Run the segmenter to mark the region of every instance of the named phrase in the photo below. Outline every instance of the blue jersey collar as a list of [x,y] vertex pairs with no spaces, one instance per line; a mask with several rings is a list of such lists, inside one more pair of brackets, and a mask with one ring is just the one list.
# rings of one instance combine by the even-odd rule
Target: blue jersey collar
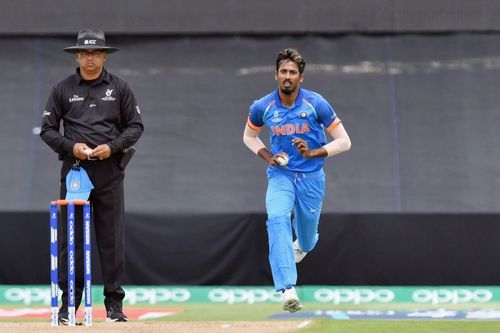
[[[296,99],[294,104],[292,107],[292,108],[296,107],[300,107],[302,105],[303,97],[303,92],[301,88],[299,86],[299,92]],[[274,92],[274,97],[276,105],[280,107],[284,107],[281,102],[279,95],[278,87]]]

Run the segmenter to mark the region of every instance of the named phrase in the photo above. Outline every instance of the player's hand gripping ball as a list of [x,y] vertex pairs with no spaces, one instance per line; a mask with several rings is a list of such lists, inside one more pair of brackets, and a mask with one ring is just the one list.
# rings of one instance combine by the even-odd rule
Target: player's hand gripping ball
[[289,159],[288,155],[287,155],[283,153],[283,156],[279,156],[277,159],[278,162],[280,166],[286,166],[288,164],[289,160]]

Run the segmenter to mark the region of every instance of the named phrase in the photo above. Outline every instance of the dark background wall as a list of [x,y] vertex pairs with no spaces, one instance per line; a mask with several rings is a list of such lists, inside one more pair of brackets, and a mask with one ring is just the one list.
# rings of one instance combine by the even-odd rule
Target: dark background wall
[[[500,229],[498,215],[484,214],[324,214],[320,226],[320,240],[316,249],[298,265],[299,284],[328,285],[496,285],[500,279],[498,236]],[[229,214],[207,215],[189,214],[175,215],[128,214],[126,240],[127,284],[180,285],[273,285],[267,259],[268,249],[264,214]],[[49,283],[48,213],[0,213],[0,219],[10,221],[3,228],[0,239],[4,249],[0,269],[0,284]],[[102,283],[98,258],[94,246],[93,261],[93,278],[95,283]]]
[[[500,84],[500,40],[497,34],[465,35],[441,35],[257,37],[110,37],[110,43],[120,47],[122,51],[110,55],[107,68],[126,79],[134,89],[140,104],[146,129],[137,146],[138,151],[127,170],[126,205],[129,212],[180,213],[231,213],[264,211],[265,165],[242,144],[242,132],[251,102],[274,89],[273,64],[277,50],[290,46],[298,48],[307,60],[304,87],[320,92],[331,101],[353,141],[352,151],[327,160],[325,167],[328,179],[324,212],[497,212],[500,195],[500,133],[497,129],[500,115],[497,88]],[[0,57],[0,65],[4,70],[0,81],[2,106],[0,126],[0,179],[6,191],[0,191],[0,210],[45,211],[49,201],[57,196],[60,163],[53,152],[40,139],[37,133],[47,96],[53,84],[74,71],[74,57],[60,50],[74,43],[74,38],[37,37],[5,38],[1,40],[4,47]]]
[[339,33],[366,32],[370,33],[468,31],[499,31],[500,23],[497,18],[500,13],[500,4],[494,0],[419,0],[356,0],[344,1],[302,0],[248,1],[218,0],[207,1],[199,0],[147,0],[143,1],[123,0],[95,0],[70,2],[63,0],[38,1],[32,0],[21,0],[13,2],[3,2],[0,6],[2,17],[0,24],[0,34],[72,34],[83,26],[98,26],[111,33],[130,34],[240,34]]
[[[141,105],[146,131],[137,146],[138,152],[127,169],[126,192],[129,283],[248,284],[270,284],[264,214],[265,164],[244,147],[241,137],[250,102],[275,88],[273,61],[277,52],[286,47],[299,48],[307,62],[304,87],[321,93],[334,105],[353,141],[352,151],[326,161],[327,189],[318,248],[300,267],[300,284],[494,284],[499,280],[497,244],[500,192],[500,118],[498,90],[500,66],[499,3],[495,1],[369,1],[193,1],[31,1],[1,2],[0,39],[0,158],[0,241],[7,249],[0,258],[0,283],[48,283],[48,202],[57,197],[59,166],[56,156],[38,137],[41,116],[50,87],[74,70],[74,58],[61,50],[74,43],[78,29],[95,26],[106,31],[108,43],[122,50],[110,56],[106,68],[129,81]],[[186,261],[195,263],[191,269],[180,269]]]

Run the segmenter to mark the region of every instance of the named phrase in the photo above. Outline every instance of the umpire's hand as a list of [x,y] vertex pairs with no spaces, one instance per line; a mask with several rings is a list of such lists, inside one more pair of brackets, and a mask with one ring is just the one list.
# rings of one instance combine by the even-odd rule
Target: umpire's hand
[[84,143],[76,143],[73,147],[73,154],[77,159],[81,160],[85,160],[89,158],[89,156],[87,153],[88,151],[92,151],[93,150]]

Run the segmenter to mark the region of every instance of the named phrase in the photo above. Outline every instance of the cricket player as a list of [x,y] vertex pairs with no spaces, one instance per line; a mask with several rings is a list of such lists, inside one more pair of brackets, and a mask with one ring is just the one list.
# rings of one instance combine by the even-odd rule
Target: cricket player
[[[318,240],[318,228],[321,209],[325,191],[325,176],[323,170],[325,159],[349,150],[351,146],[351,141],[343,125],[331,105],[319,94],[299,87],[304,79],[305,61],[295,49],[287,48],[277,55],[275,78],[279,88],[251,104],[243,138],[245,145],[268,163],[267,173],[268,185],[266,196],[267,228],[269,243],[269,258],[275,289],[282,292],[282,303],[284,311],[295,312],[303,308],[294,287],[297,281],[296,265],[314,248]],[[269,129],[270,141],[269,150],[258,136],[264,125]],[[327,144],[325,129],[334,140]],[[295,236],[293,241],[292,227]],[[294,217],[291,221],[292,211]]]

